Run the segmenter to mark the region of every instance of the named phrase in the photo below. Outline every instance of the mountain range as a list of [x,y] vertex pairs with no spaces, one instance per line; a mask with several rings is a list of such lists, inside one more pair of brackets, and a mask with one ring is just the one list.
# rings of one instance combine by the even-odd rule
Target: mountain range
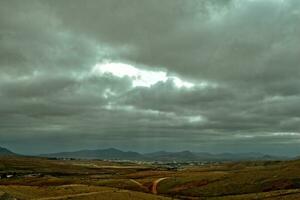
[[124,160],[147,161],[162,161],[167,162],[178,161],[182,162],[189,161],[232,161],[255,160],[278,160],[289,159],[286,157],[281,157],[268,155],[260,153],[228,153],[214,154],[203,152],[200,153],[188,151],[170,152],[165,151],[161,151],[150,153],[141,153],[130,151],[122,151],[118,149],[112,148],[106,149],[88,150],[84,150],[69,152],[62,152],[50,154],[45,154],[39,155],[43,157],[58,158],[64,158],[87,159],[92,159],[115,160]]
[[[155,152],[151,153],[144,153],[144,154],[132,151],[124,151],[114,148],[106,148],[108,149],[85,150],[66,152],[62,152],[47,154],[43,154],[39,155],[40,157],[57,158],[63,158],[86,159],[116,160],[142,161],[154,161],[171,162],[175,161],[180,162],[196,161],[194,162],[225,161],[240,161],[263,160],[285,160],[291,158],[285,157],[273,156],[265,154],[259,153],[226,153],[214,154],[205,152],[201,152],[181,151],[176,152],[160,151]],[[19,156],[15,153],[6,148],[0,147],[0,156]]]

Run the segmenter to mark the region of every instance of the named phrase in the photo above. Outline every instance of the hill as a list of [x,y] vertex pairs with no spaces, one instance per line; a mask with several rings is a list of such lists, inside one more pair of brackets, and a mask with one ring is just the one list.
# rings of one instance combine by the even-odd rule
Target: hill
[[0,148],[0,156],[16,156],[17,154],[5,148],[1,147]]

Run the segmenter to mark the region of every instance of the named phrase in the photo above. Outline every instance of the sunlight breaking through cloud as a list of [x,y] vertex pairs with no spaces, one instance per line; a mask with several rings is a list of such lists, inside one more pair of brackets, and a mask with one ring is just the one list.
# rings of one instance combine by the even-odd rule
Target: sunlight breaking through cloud
[[108,63],[100,63],[95,65],[92,69],[92,73],[96,74],[100,74],[100,75],[108,73],[120,78],[125,77],[129,77],[132,81],[133,87],[149,87],[159,82],[165,82],[169,80],[172,80],[175,85],[179,88],[185,87],[186,88],[191,88],[195,86],[195,84],[187,81],[185,81],[175,76],[168,76],[166,72],[162,71],[153,71],[141,69],[138,68],[128,64],[122,63],[106,62]]

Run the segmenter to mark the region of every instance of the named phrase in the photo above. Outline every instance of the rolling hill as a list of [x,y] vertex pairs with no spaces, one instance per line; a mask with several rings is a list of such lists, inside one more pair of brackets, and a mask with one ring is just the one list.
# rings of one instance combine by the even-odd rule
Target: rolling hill
[[0,148],[0,156],[16,156],[17,154],[5,148],[1,147]]

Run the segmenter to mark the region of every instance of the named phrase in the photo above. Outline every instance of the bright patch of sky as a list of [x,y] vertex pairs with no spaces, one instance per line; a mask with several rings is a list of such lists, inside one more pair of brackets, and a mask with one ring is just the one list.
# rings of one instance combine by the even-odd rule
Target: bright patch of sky
[[287,136],[300,136],[300,133],[296,132],[276,132],[272,133],[264,133],[255,135],[239,134],[235,135],[235,137],[242,138],[248,138],[263,137],[271,137],[276,136],[280,137]]
[[272,134],[274,136],[300,136],[300,133],[296,132],[277,132]]
[[149,87],[159,82],[165,82],[169,80],[172,80],[177,87],[180,88],[184,87],[187,88],[191,88],[195,86],[195,84],[191,82],[185,81],[175,76],[168,76],[166,72],[162,71],[152,71],[148,70],[140,69],[128,64],[122,63],[106,62],[108,63],[100,63],[95,65],[92,70],[92,73],[103,74],[109,73],[117,77],[129,77],[132,81],[133,87],[137,87],[140,86],[145,87]]
[[201,116],[190,116],[192,117],[187,117],[188,121],[191,123],[195,123],[203,121],[205,119]]

